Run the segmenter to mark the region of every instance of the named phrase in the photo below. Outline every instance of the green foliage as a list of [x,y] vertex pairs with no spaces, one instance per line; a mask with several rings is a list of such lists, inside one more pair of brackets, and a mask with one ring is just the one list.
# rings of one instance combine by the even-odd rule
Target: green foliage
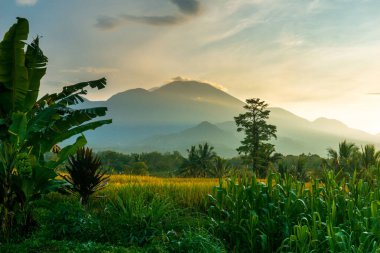
[[214,161],[217,157],[214,151],[214,147],[210,146],[206,141],[206,143],[198,145],[198,149],[196,146],[191,146],[191,148],[187,150],[188,154],[188,158],[185,161],[180,172],[181,175],[191,177],[205,177],[209,175],[214,165]]
[[134,161],[131,165],[127,166],[127,171],[129,174],[140,175],[149,175],[148,167],[145,162],[139,161],[135,162]]
[[[223,246],[218,239],[212,237],[210,233],[206,231],[204,227],[207,223],[197,213],[193,213],[188,209],[179,208],[179,203],[174,201],[175,199],[166,194],[159,193],[154,189],[141,188],[137,185],[130,187],[126,187],[116,192],[109,201],[101,204],[103,210],[107,210],[101,216],[103,236],[102,240],[109,242],[130,246],[134,245],[142,247],[148,252],[152,249],[152,252],[225,252]],[[167,191],[174,191],[172,188]]]
[[[59,246],[69,249],[68,245],[77,245],[79,249],[83,249],[84,245],[91,245],[89,249],[109,249],[135,249],[144,252],[377,252],[380,245],[379,231],[380,227],[380,194],[376,171],[372,175],[372,181],[367,181],[354,172],[352,177],[341,177],[332,171],[327,171],[321,180],[313,180],[307,184],[296,179],[285,173],[283,177],[279,174],[272,174],[263,182],[254,176],[221,180],[208,197],[208,217],[203,211],[200,200],[196,200],[191,185],[180,193],[192,196],[183,197],[187,202],[182,203],[177,195],[180,188],[157,186],[143,186],[138,183],[129,183],[122,186],[108,187],[103,192],[106,198],[91,199],[86,209],[70,196],[63,196],[56,193],[51,193],[35,203],[36,207],[34,211],[40,229],[32,237],[34,241],[29,240],[20,244],[40,252],[51,247],[59,252],[55,247]],[[23,248],[9,244],[0,246],[1,252],[10,249],[18,249],[17,252],[25,252]]]
[[330,167],[334,169],[337,172],[342,169],[344,172],[351,173],[356,169],[358,169],[359,165],[359,150],[357,146],[353,143],[350,143],[345,140],[343,142],[339,143],[339,149],[340,150],[336,151],[331,148],[328,149],[328,155],[331,161],[330,163]]
[[125,166],[130,163],[131,159],[129,155],[124,154],[113,151],[105,151],[97,153],[97,155],[100,159],[104,167],[111,172],[116,173],[120,173],[124,172]]
[[102,189],[106,186],[109,176],[105,176],[105,171],[101,167],[101,162],[98,157],[93,155],[92,150],[88,148],[79,148],[77,151],[75,156],[73,155],[69,156],[68,162],[68,166],[65,167],[69,175],[61,175],[71,186],[69,190],[80,195],[80,202],[85,206],[88,202],[89,198],[93,193]]
[[239,181],[235,179],[228,180],[224,186],[222,181],[220,186],[214,188],[213,194],[209,196],[210,204],[209,211],[210,219],[213,224],[216,235],[224,240],[228,249],[237,252],[378,252],[380,245],[380,239],[378,231],[380,227],[380,214],[378,210],[380,205],[380,193],[377,181],[369,182],[357,178],[357,173],[347,179],[336,174],[332,171],[327,171],[322,180],[312,180],[307,188],[303,182],[295,180],[286,173],[283,178],[278,174],[272,174],[268,176],[266,184],[261,183],[254,177],[250,180],[244,177]]
[[175,233],[175,231],[169,231],[167,235],[169,242],[167,248],[168,251],[171,252],[185,253],[189,252],[210,253],[220,253],[227,252],[222,244],[218,239],[213,237],[209,232],[203,229],[195,230],[186,230],[182,232],[182,234]]
[[[34,39],[24,50],[25,41],[28,36],[28,20],[18,17],[18,22],[9,29],[0,45],[0,141],[11,143],[21,151],[34,155],[39,162],[43,163],[43,155],[47,152],[56,144],[90,129],[94,129],[102,125],[111,123],[111,120],[104,120],[87,122],[99,116],[104,116],[107,108],[103,107],[83,109],[74,109],[69,107],[84,101],[81,95],[86,94],[86,87],[102,89],[106,84],[105,78],[88,82],[84,82],[64,87],[61,93],[48,94],[37,100],[40,82],[46,71],[47,58],[43,54],[39,46],[39,38]],[[84,137],[79,137],[75,144],[64,148],[60,153],[56,162],[42,164],[47,167],[52,168],[63,162],[71,152],[79,146],[83,146],[86,142]]]
[[184,159],[181,154],[177,151],[170,153],[165,153],[153,152],[137,154],[125,154],[112,151],[104,151],[97,154],[100,158],[103,164],[110,172],[115,173],[129,173],[131,172],[125,169],[131,166],[136,162],[136,157],[138,157],[139,162],[144,162],[148,168],[149,175],[164,176],[169,176],[173,174],[173,172],[177,171],[183,163]]
[[301,154],[297,156],[293,155],[289,155],[283,156],[276,162],[276,167],[278,171],[282,176],[287,173],[288,173],[300,180],[308,181],[310,177],[311,178],[321,178],[323,171],[323,167],[326,162],[326,160],[315,154]]
[[182,155],[177,151],[174,151],[170,153],[164,153],[154,152],[144,153],[140,154],[140,159],[145,162],[148,167],[150,176],[151,175],[165,176],[172,175],[183,163],[184,159]]
[[0,206],[2,233],[7,239],[15,232],[21,232],[25,233],[30,232],[35,223],[31,214],[31,209],[35,200],[45,193],[56,190],[61,184],[54,179],[56,175],[53,170],[48,170],[38,164],[33,156],[23,153],[19,153],[17,148],[6,142],[2,142],[0,145]]
[[94,216],[87,212],[85,210],[81,205],[74,203],[63,202],[61,203],[55,203],[48,213],[47,217],[42,217],[45,219],[43,222],[45,230],[44,233],[49,234],[51,239],[58,240],[76,240],[85,236],[90,238],[90,235],[94,235],[98,231],[97,226],[97,222],[98,222]]
[[[128,245],[137,245],[142,246],[150,243],[154,240],[156,240],[168,231],[176,227],[179,219],[173,204],[170,200],[159,197],[154,197],[153,195],[145,193],[132,195],[130,191],[125,191],[118,194],[115,199],[113,199],[108,207],[109,213],[106,221],[119,225],[113,228],[109,227],[110,223],[104,226],[108,230],[113,231],[112,236],[109,240],[116,241],[121,241]],[[118,229],[116,237],[114,229]]]
[[91,253],[95,252],[100,253],[139,253],[146,252],[145,250],[136,248],[135,247],[127,248],[120,246],[116,246],[101,244],[94,242],[90,241],[86,242],[82,242],[59,240],[51,240],[47,241],[43,238],[32,238],[21,242],[23,243],[14,244],[0,245],[0,252],[7,253],[38,253],[42,252],[57,253]]
[[267,142],[276,137],[276,126],[271,125],[266,122],[269,117],[270,111],[265,108],[269,105],[257,98],[255,99],[247,99],[244,108],[248,111],[234,118],[237,126],[237,131],[240,132],[244,131],[245,136],[241,143],[242,145],[236,150],[241,154],[245,155],[251,165],[253,170],[260,176],[264,176],[271,156],[274,151],[274,145]]
[[361,147],[361,151],[362,151],[360,155],[361,162],[364,169],[368,169],[372,166],[377,166],[379,161],[380,155],[380,151],[376,151],[375,146],[373,145],[368,144],[363,147]]
[[44,96],[37,101],[41,80],[46,72],[47,59],[39,47],[39,41],[38,37],[25,47],[29,29],[28,20],[19,17],[16,22],[5,35],[0,44],[0,162],[0,211],[2,231],[5,237],[9,238],[11,230],[20,229],[24,231],[29,231],[34,222],[30,212],[34,200],[39,198],[43,194],[55,190],[62,184],[54,178],[58,175],[53,170],[79,147],[84,146],[86,142],[84,136],[78,137],[75,143],[62,149],[54,161],[45,162],[44,155],[56,144],[90,129],[94,129],[104,124],[112,123],[110,120],[92,121],[96,117],[105,115],[106,108],[73,109],[69,107],[83,101],[80,95],[86,94],[85,88],[89,86],[100,89],[105,86],[105,78],[64,87],[62,92]]
[[355,170],[359,172],[362,177],[368,177],[370,173],[370,169],[379,167],[380,152],[375,149],[374,145],[367,144],[360,149],[353,143],[349,143],[346,141],[342,141],[344,142],[339,143],[339,150],[337,151],[331,148],[328,149],[328,154],[329,158],[327,162],[328,167],[338,172],[340,171],[347,176],[348,174],[352,175]]
[[304,181],[308,181],[309,178],[307,172],[307,168],[306,166],[309,159],[309,157],[303,154],[300,155],[296,157],[293,156],[293,161],[289,163],[289,159],[288,162],[288,169],[285,171],[299,180]]
[[0,98],[0,116],[3,120],[3,125],[9,125],[10,123],[11,114],[18,111],[23,112],[30,110],[33,105],[33,95],[28,91],[33,91],[38,90],[40,78],[42,77],[46,70],[46,65],[47,59],[38,49],[38,38],[35,39],[32,44],[27,47],[27,53],[24,52],[25,42],[23,41],[27,40],[29,29],[27,19],[18,18],[17,23],[13,25],[5,35],[0,44],[0,85],[1,89]]
[[214,159],[214,164],[209,173],[212,177],[216,177],[220,179],[221,179],[229,172],[230,168],[229,163],[228,165],[227,160],[220,157],[216,157],[215,161]]
[[[56,193],[50,194],[38,202],[38,207],[34,210],[40,229],[34,236],[38,240],[43,237],[48,244],[61,240],[81,245],[91,242],[95,245],[116,245],[124,247],[140,249],[145,252],[225,252],[223,244],[207,230],[207,221],[203,215],[188,209],[180,208],[177,199],[161,192],[154,188],[148,187],[144,188],[137,185],[126,185],[111,191],[108,187],[104,192],[108,197],[101,199],[94,199],[90,201],[88,207],[84,208],[70,196],[64,196]],[[166,192],[174,192],[171,187]],[[188,195],[194,194],[186,191]],[[192,203],[197,206],[196,202]]]

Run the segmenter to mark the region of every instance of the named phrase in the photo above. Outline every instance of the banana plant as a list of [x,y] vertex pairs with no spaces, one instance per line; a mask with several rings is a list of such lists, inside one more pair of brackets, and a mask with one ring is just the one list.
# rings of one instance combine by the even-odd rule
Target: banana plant
[[[36,37],[29,45],[25,42],[28,38],[29,26],[28,21],[23,18],[17,18],[17,23],[10,28],[0,43],[0,194],[0,216],[4,218],[2,222],[3,231],[10,227],[15,219],[8,215],[14,215],[16,206],[26,210],[33,200],[45,193],[55,189],[59,186],[54,169],[78,149],[86,144],[86,139],[82,133],[87,130],[94,129],[105,124],[110,124],[112,120],[94,120],[95,118],[105,116],[107,108],[103,107],[80,109],[73,108],[74,105],[84,102],[83,96],[87,93],[86,88],[94,88],[101,89],[106,86],[106,78],[71,85],[64,87],[61,92],[46,95],[38,99],[41,80],[45,74],[48,60],[39,47],[39,37]],[[53,146],[74,136],[79,136],[74,143],[65,147],[57,154],[57,158],[53,161],[45,161],[44,154],[50,151]]]

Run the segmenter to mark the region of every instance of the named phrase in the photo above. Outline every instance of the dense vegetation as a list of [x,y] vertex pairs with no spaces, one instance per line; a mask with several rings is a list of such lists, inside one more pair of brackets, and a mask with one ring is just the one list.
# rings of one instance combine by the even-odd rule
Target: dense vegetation
[[47,59],[39,47],[39,37],[35,38],[25,49],[25,41],[28,36],[29,25],[27,19],[19,18],[17,22],[10,28],[0,43],[0,210],[1,236],[7,240],[13,237],[13,233],[28,233],[37,224],[32,214],[34,203],[45,194],[57,190],[62,187],[62,182],[55,179],[56,175],[55,168],[64,162],[68,156],[78,148],[86,144],[86,140],[83,135],[79,136],[74,143],[65,147],[57,154],[53,160],[45,160],[45,154],[59,143],[84,131],[111,123],[111,120],[92,120],[99,116],[104,116],[107,109],[103,107],[83,109],[74,109],[70,107],[83,101],[82,94],[86,94],[85,88],[89,87],[101,89],[105,86],[105,78],[93,81],[80,83],[65,87],[60,93],[47,94],[38,99],[38,95],[41,77],[45,76]]
[[[259,132],[248,134],[241,149],[244,156],[231,159],[222,159],[210,144],[202,143],[189,147],[186,158],[177,152],[162,154],[156,152],[139,154],[122,154],[110,151],[93,154],[91,149],[85,149],[86,139],[81,134],[74,143],[61,149],[57,144],[84,131],[108,124],[110,120],[93,121],[96,117],[105,115],[106,108],[73,109],[72,106],[82,102],[86,87],[104,88],[105,78],[66,87],[60,92],[37,99],[40,80],[45,73],[47,59],[39,48],[37,38],[23,50],[28,33],[28,21],[20,18],[0,42],[0,211],[1,217],[0,252],[380,252],[380,155],[372,144],[360,147],[346,141],[341,142],[338,150],[328,149],[327,160],[315,155],[284,156],[274,153],[274,147],[266,142],[275,135],[276,127],[265,124],[268,117],[265,101],[251,100],[247,104],[259,106],[262,114],[258,122],[249,121],[250,113],[237,118],[237,127]],[[160,178],[145,176],[149,173],[168,176]]]

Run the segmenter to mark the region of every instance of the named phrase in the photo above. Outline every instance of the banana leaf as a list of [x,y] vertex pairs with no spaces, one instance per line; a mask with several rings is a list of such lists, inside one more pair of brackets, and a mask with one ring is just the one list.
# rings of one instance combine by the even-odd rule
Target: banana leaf
[[0,117],[3,117],[13,111],[23,111],[23,105],[29,89],[28,75],[28,71],[25,65],[25,52],[24,54],[25,41],[28,36],[29,29],[28,20],[19,17],[16,22],[5,35],[3,41],[0,42],[0,102]]

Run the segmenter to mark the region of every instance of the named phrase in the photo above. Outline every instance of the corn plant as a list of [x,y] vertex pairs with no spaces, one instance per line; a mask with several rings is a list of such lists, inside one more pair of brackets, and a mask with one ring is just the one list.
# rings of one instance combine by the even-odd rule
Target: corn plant
[[222,238],[229,250],[237,252],[353,252],[378,252],[380,245],[380,192],[379,188],[363,179],[358,177],[354,170],[352,177],[342,177],[332,171],[326,171],[322,179],[312,180],[308,186],[286,174],[282,177],[278,174],[270,174],[266,180],[266,184],[259,182],[254,176],[251,181],[244,177],[240,179],[232,178],[214,188],[213,193],[209,195],[209,216],[216,235]]

